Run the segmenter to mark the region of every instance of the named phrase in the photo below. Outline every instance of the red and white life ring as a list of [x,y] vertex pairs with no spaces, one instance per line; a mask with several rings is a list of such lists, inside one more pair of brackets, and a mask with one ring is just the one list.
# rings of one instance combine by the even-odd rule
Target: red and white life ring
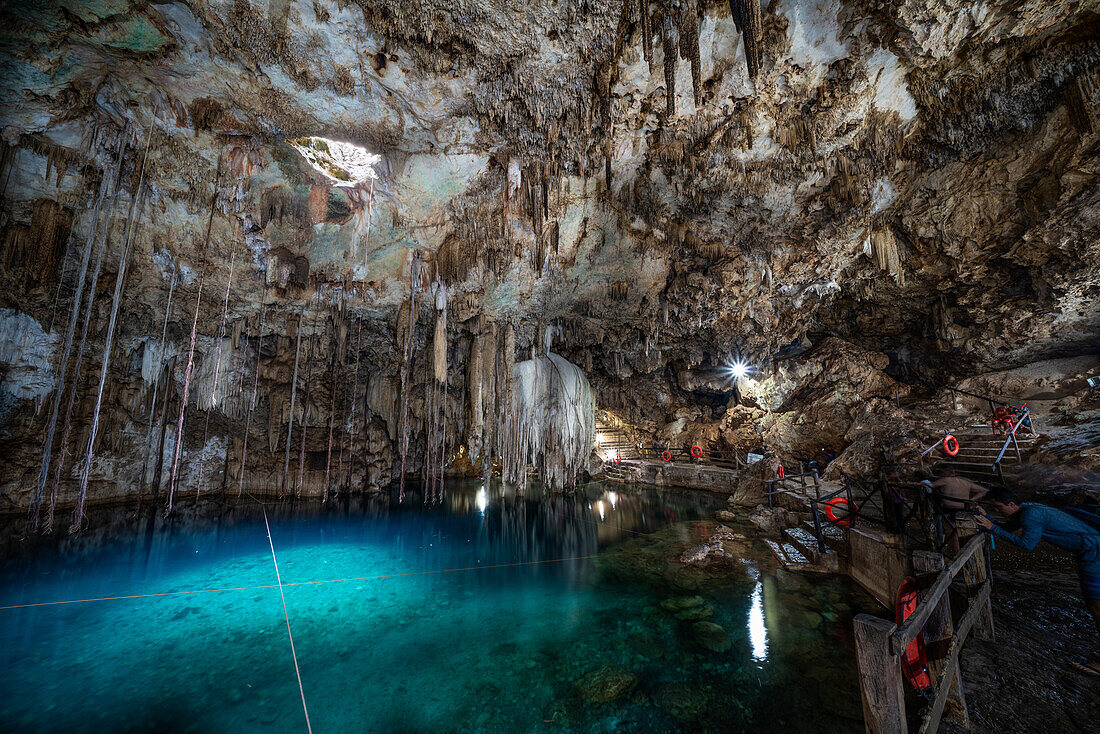
[[614,460],[614,463],[621,463],[622,459],[620,454],[616,453]]
[[662,454],[662,458],[664,462],[672,462],[672,455],[670,451],[666,450]]
[[[847,499],[843,497],[834,497],[826,503],[825,509],[825,513],[828,519],[839,526],[848,526],[853,524],[858,508],[854,505],[849,503]],[[841,505],[845,506],[844,515],[839,517],[835,511],[839,509]]]
[[690,450],[691,456],[695,458],[700,458],[703,452],[699,445],[693,445]]
[[[929,691],[932,685],[928,667],[927,653],[922,630],[907,647],[900,661],[904,676],[915,689],[923,693]],[[903,624],[919,605],[918,585],[913,577],[906,577],[898,590],[895,608],[895,618],[897,626]]]
[[959,452],[959,444],[957,439],[953,435],[949,434],[945,436],[942,446],[945,452],[950,456],[956,456]]

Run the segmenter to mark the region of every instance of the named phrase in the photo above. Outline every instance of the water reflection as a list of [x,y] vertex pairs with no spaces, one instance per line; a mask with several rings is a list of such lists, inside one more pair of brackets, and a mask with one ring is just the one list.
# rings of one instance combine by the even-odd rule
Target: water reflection
[[[754,559],[743,559],[754,583],[716,591],[637,581],[663,569],[670,538],[695,538],[692,521],[712,516],[724,498],[696,492],[586,484],[568,496],[530,488],[522,496],[496,482],[449,482],[445,496],[425,503],[419,487],[408,488],[403,504],[395,494],[266,504],[311,714],[317,731],[755,731],[770,734],[812,734],[862,730],[855,664],[836,631],[850,629],[849,593],[834,582],[758,573]],[[5,731],[88,734],[178,730],[179,721],[193,722],[194,731],[301,731],[301,712],[260,505],[233,499],[183,509],[173,515],[100,508],[84,536],[61,535],[25,545],[23,555],[0,565],[0,605],[164,592],[174,594],[8,610],[0,616],[0,720]],[[234,590],[193,596],[173,593],[203,589]],[[631,690],[609,699],[607,690],[624,684]],[[143,719],[142,712],[166,711],[164,720]],[[677,531],[638,537],[686,521]],[[603,551],[626,540],[635,541],[618,551]]]
[[750,642],[752,650],[752,656],[755,661],[763,661],[767,659],[768,649],[767,631],[765,625],[762,586],[762,582],[758,580],[753,591],[748,621],[748,629]]

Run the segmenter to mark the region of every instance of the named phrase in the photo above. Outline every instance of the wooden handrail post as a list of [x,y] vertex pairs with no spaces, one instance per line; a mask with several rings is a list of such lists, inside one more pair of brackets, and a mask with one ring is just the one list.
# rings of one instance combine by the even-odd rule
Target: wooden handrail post
[[854,632],[865,726],[867,734],[907,734],[907,726],[902,676],[898,657],[891,653],[890,637],[896,626],[887,620],[861,613],[854,619]]
[[[949,594],[945,593],[929,617],[923,629],[924,640],[930,654],[929,668],[936,688],[946,685],[952,689],[947,693],[945,713],[948,718],[964,728],[969,728],[969,718],[960,676],[957,665],[946,671],[945,655],[953,637],[954,632]],[[941,554],[918,550],[913,553],[912,561],[915,574],[919,575],[942,572],[944,566],[944,560]]]
[[[962,570],[962,575],[966,585],[968,597],[973,600],[979,593],[984,586],[990,583],[985,556],[987,544],[982,545],[968,560]],[[990,595],[987,595],[982,607],[978,612],[973,627],[973,633],[976,638],[993,641],[994,637],[994,626],[992,616]]]

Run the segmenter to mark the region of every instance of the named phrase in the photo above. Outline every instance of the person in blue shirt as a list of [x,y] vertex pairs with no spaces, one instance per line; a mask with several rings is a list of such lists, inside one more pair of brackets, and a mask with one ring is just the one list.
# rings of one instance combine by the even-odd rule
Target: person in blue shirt
[[[1007,518],[1004,524],[995,523],[980,507],[975,510],[977,523],[997,537],[1027,550],[1033,550],[1041,540],[1072,553],[1076,559],[1081,587],[1085,602],[1100,633],[1100,530],[1088,520],[1097,516],[1077,512],[1074,508],[1060,509],[1036,503],[1021,502],[1017,496],[1007,489],[996,488],[985,497],[995,511]],[[1075,661],[1071,663],[1078,670],[1093,676],[1100,676],[1100,652],[1083,661]],[[1022,530],[1019,536],[1011,531]]]

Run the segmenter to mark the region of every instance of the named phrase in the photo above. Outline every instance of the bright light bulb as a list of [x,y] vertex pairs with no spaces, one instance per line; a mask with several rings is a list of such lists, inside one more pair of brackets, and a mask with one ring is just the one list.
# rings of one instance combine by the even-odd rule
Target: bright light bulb
[[750,367],[746,362],[738,361],[728,367],[729,372],[736,378],[742,378],[747,376],[751,371]]

